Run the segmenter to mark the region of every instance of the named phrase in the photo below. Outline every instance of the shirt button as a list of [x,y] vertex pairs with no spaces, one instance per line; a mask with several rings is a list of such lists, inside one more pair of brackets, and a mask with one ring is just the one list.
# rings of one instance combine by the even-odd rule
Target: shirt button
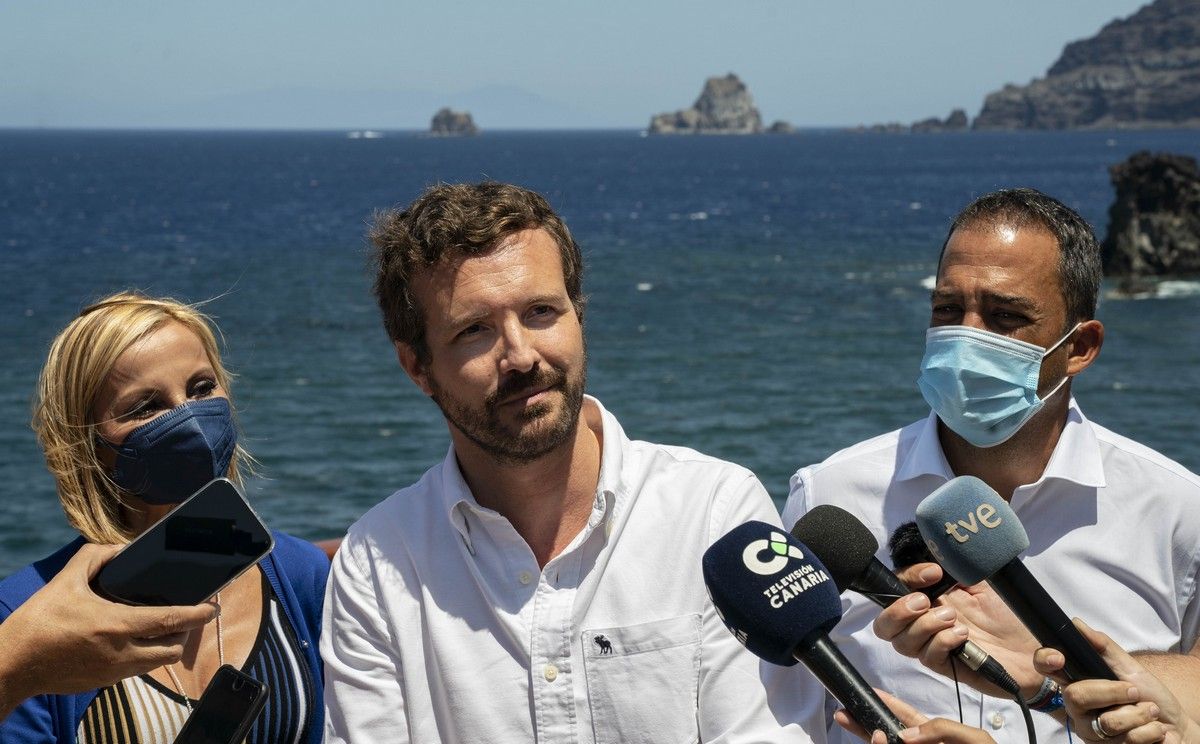
[[998,712],[994,712],[990,718],[990,723],[993,729],[1000,729],[1004,724],[1004,718],[1002,714]]
[[531,573],[527,571],[523,571],[518,575],[519,582],[523,585],[527,585],[531,582],[532,578]]
[[552,682],[558,677],[558,670],[556,666],[552,664],[547,664],[544,669],[544,676],[547,681]]

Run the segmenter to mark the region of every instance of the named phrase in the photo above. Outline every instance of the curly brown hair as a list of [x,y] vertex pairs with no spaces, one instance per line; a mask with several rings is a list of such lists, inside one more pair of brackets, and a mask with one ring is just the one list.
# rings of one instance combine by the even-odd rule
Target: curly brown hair
[[412,283],[415,277],[434,266],[485,253],[497,247],[510,235],[528,229],[543,229],[553,237],[558,246],[568,295],[581,321],[586,300],[582,292],[583,263],[580,250],[566,226],[541,194],[513,185],[486,181],[476,184],[441,184],[428,189],[408,207],[377,212],[369,237],[374,246],[373,262],[376,273],[374,292],[381,310],[386,331],[391,339],[409,345],[423,363],[429,360],[425,321],[414,294]]

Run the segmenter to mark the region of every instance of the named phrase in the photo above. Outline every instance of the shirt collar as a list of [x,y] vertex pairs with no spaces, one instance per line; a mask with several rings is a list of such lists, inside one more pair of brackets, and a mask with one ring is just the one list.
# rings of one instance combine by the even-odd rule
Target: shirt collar
[[[617,420],[595,397],[585,395],[580,420],[590,416],[599,417],[602,435],[601,465],[590,524],[594,524],[606,516],[612,516],[618,506],[623,506],[624,499],[618,495],[627,493],[623,477],[624,455],[630,443]],[[448,518],[470,551],[474,553],[470,526],[465,517],[465,511],[485,511],[484,507],[480,506],[465,481],[458,463],[452,442],[439,470],[437,484]]]
[[1066,480],[1087,487],[1104,487],[1106,483],[1099,443],[1095,435],[1095,431],[1078,406],[1073,396],[1069,404],[1067,423],[1046,467],[1038,483],[1050,479]]
[[937,476],[945,480],[952,478],[953,474],[942,450],[938,436],[938,419],[932,410],[926,419],[902,431],[898,455],[899,464],[896,470],[895,481],[904,481],[927,475]]
[[[1105,479],[1099,445],[1093,429],[1072,395],[1069,402],[1067,423],[1037,484],[1049,479],[1065,480],[1087,487],[1104,487]],[[895,480],[904,481],[927,475],[937,476],[946,481],[954,477],[943,451],[938,436],[938,417],[931,411],[927,418],[910,428],[911,434],[906,441],[903,433],[898,454],[899,465],[896,470]]]

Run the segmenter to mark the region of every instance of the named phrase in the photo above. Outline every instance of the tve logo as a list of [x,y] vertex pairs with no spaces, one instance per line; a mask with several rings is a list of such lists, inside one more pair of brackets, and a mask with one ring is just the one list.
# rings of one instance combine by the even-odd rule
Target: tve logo
[[980,527],[994,529],[1003,523],[1003,519],[997,516],[997,510],[993,505],[986,503],[981,503],[977,508],[966,515],[966,519],[959,519],[955,522],[945,522],[946,533],[959,543],[966,543],[973,534],[979,534]]

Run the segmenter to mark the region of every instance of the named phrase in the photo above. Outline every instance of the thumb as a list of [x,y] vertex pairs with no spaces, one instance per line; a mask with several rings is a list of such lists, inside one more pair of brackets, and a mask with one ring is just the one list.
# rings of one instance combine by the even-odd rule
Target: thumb
[[919,563],[903,568],[896,572],[897,576],[912,592],[935,584],[943,578],[944,572],[940,565],[934,562]]
[[1074,618],[1073,622],[1085,638],[1100,654],[1102,658],[1119,678],[1124,678],[1143,671],[1143,667],[1128,653],[1116,643],[1106,634],[1092,628],[1082,619]]

